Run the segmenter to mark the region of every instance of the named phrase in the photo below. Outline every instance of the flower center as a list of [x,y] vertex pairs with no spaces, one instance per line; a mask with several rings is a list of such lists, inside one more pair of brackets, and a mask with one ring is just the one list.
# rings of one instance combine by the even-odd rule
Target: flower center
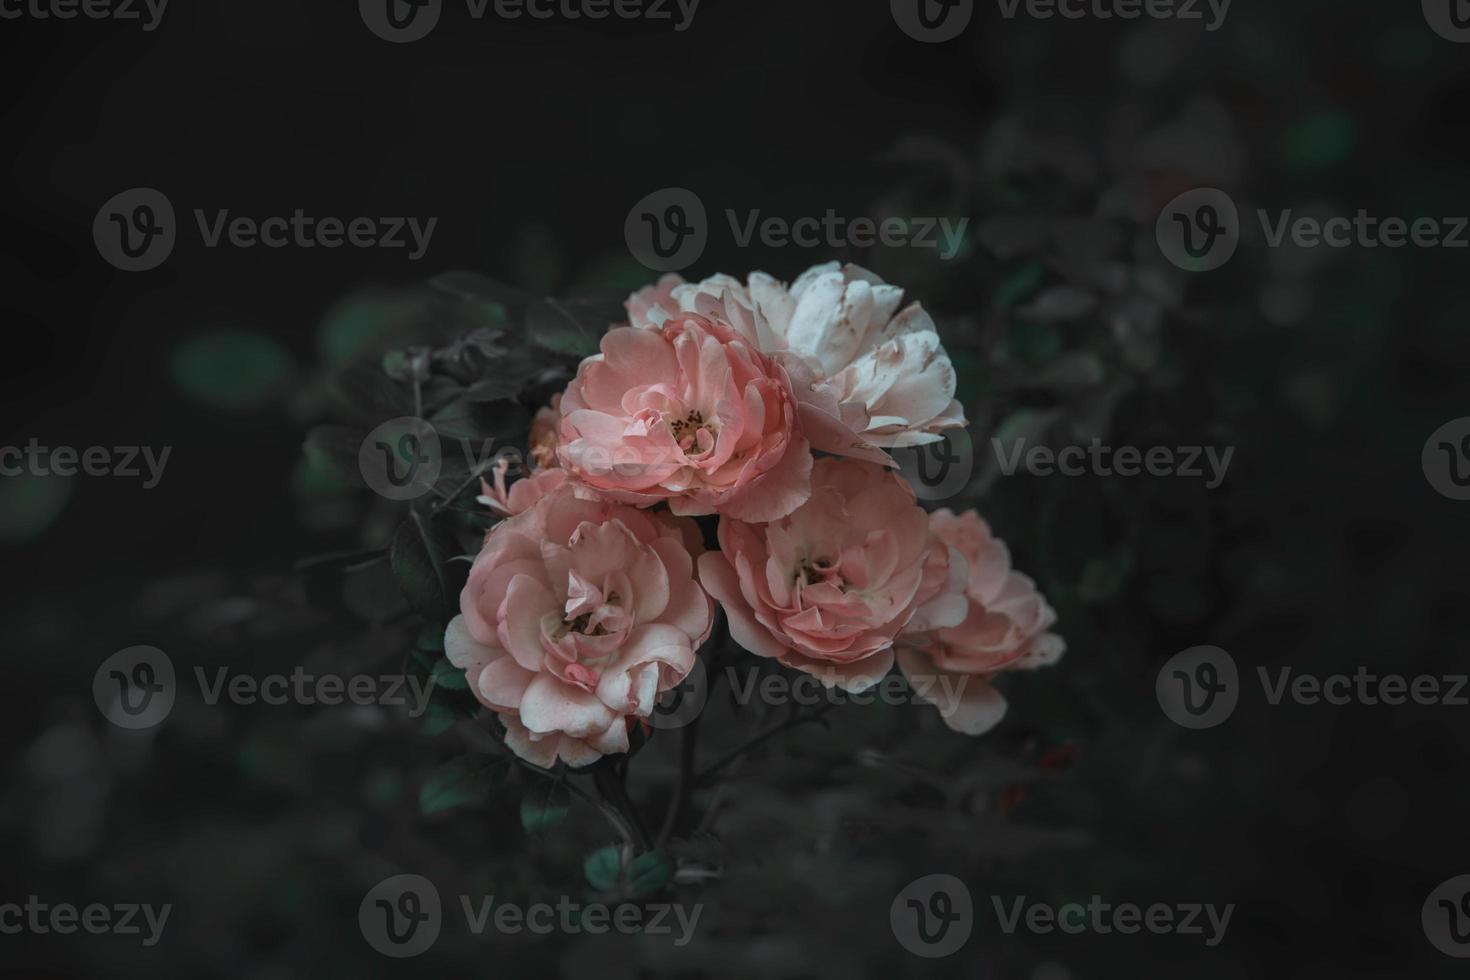
[[830,581],[840,589],[845,587],[840,577],[836,573],[836,565],[830,558],[824,557],[811,558],[803,557],[799,561],[793,577],[795,582],[807,585],[815,585],[821,582]]
[[609,592],[603,600],[603,604],[594,609],[575,615],[564,617],[565,633],[577,633],[594,637],[607,635],[612,632],[606,625],[607,620],[620,612],[620,600],[617,593]]
[[669,421],[671,431],[681,450],[689,457],[703,456],[714,449],[716,428],[712,422],[707,423],[702,410],[690,409],[684,418],[675,418]]

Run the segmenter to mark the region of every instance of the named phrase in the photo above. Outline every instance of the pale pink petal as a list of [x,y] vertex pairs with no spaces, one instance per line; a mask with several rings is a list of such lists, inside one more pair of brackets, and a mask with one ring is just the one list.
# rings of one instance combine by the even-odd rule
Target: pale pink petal
[[582,689],[565,683],[550,674],[538,673],[526,688],[519,708],[519,717],[528,730],[538,733],[562,732],[579,739],[604,729],[613,722],[614,712],[595,696]]
[[719,602],[726,613],[731,636],[744,649],[759,656],[778,659],[786,653],[786,648],[772,636],[770,632],[755,619],[750,606],[743,596],[734,570],[721,552],[708,552],[700,557],[698,563],[700,582],[709,594]]

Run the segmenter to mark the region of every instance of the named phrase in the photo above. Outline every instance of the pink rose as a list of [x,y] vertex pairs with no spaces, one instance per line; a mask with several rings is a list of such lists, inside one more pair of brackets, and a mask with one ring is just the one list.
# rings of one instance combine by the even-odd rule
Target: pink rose
[[677,315],[650,329],[618,328],[603,336],[601,354],[586,358],[562,399],[558,454],[563,466],[590,492],[646,508],[666,499],[677,515],[705,515],[717,512],[750,521],[772,520],[789,514],[810,496],[811,447],[797,428],[797,408],[786,374],[726,325],[695,315]]
[[961,623],[944,627],[915,622],[897,639],[898,663],[920,697],[936,705],[949,728],[971,735],[980,735],[998,723],[1006,712],[1006,701],[990,683],[996,675],[1008,670],[1037,668],[1053,664],[1065,653],[1065,640],[1047,631],[1058,618],[1029,578],[1012,570],[1008,549],[973,510],[957,516],[946,508],[931,515],[930,528],[935,538],[962,556],[970,572],[962,593],[968,610]]
[[549,407],[541,408],[533,418],[528,439],[530,454],[536,467],[541,468],[553,468],[558,465],[556,453],[561,415],[560,406],[562,395],[558,393],[552,397]]
[[627,751],[630,722],[651,715],[660,694],[680,684],[694,664],[695,650],[711,632],[713,603],[695,579],[690,545],[699,537],[691,522],[610,502],[580,499],[569,485],[553,486],[561,471],[549,470],[545,479],[521,481],[512,491],[528,486],[527,496],[541,495],[489,533],[461,596],[461,613],[448,626],[445,642],[449,660],[466,671],[468,685],[482,703],[498,713],[507,730],[506,743],[519,757],[540,766],[551,767],[559,759],[573,766],[584,766],[604,755]]
[[567,482],[567,473],[560,468],[540,469],[533,472],[529,477],[518,480],[507,490],[505,479],[509,468],[509,461],[501,460],[493,470],[493,485],[481,481],[482,495],[477,498],[478,502],[485,504],[502,516],[514,516],[526,511],[543,497]]
[[963,407],[955,398],[956,374],[932,319],[917,302],[902,307],[903,291],[861,267],[833,262],[806,270],[790,287],[761,272],[751,274],[748,284],[722,274],[691,285],[671,275],[631,296],[625,306],[633,326],[657,326],[681,310],[719,319],[786,367],[792,379],[807,437],[818,450],[887,464],[887,449],[940,442],[944,430],[966,425]]
[[963,563],[953,567],[950,550],[928,536],[928,515],[917,505],[912,490],[892,472],[874,464],[825,457],[815,464],[811,499],[789,516],[761,526],[722,516],[719,527],[720,552],[708,552],[699,559],[700,581],[727,611],[732,635],[744,648],[815,676],[828,685],[859,692],[877,683],[893,667],[893,638],[917,616],[928,628],[961,623],[966,609],[958,585],[963,582]]

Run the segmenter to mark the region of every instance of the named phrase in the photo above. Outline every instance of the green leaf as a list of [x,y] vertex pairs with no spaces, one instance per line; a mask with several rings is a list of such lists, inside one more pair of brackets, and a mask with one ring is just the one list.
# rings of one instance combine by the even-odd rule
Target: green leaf
[[1063,342],[1061,334],[1055,326],[1049,323],[1031,323],[1015,321],[1009,325],[1006,349],[1012,359],[1028,366],[1037,367],[1053,359],[1061,350]]
[[305,454],[313,469],[336,478],[350,485],[360,487],[364,485],[359,458],[359,451],[366,433],[346,426],[326,425],[313,428],[307,435],[303,448]]
[[547,299],[532,306],[527,315],[526,328],[531,339],[539,345],[554,352],[584,357],[598,352],[601,338],[609,326],[620,317],[617,313],[597,304],[581,301]]
[[0,478],[0,541],[12,544],[37,539],[54,523],[66,506],[73,492],[73,481],[70,477],[42,476],[22,471],[19,475]]
[[411,511],[408,519],[401,524],[393,539],[390,554],[393,575],[414,608],[434,622],[448,622],[457,608],[459,594],[468,575],[468,564],[452,560],[461,552],[458,543],[450,532],[436,520],[417,511]]
[[672,880],[675,869],[673,862],[668,856],[660,852],[655,851],[642,854],[633,861],[628,870],[627,877],[632,895],[639,898],[650,896],[663,890]]
[[1050,410],[1042,411],[1030,409],[1019,409],[1005,418],[996,428],[992,438],[1000,445],[1008,449],[1018,440],[1025,440],[1027,444],[1037,443],[1043,441],[1052,426],[1062,416],[1058,410]]
[[512,399],[518,396],[526,380],[517,373],[508,372],[503,374],[499,372],[493,377],[476,382],[464,390],[463,397],[468,402],[488,402]]
[[621,862],[618,849],[612,846],[608,846],[595,851],[584,860],[584,872],[586,879],[591,886],[601,892],[610,891],[618,882],[621,870]]
[[520,809],[521,822],[524,830],[532,834],[545,832],[563,823],[570,814],[570,794],[561,783],[549,783],[544,791],[533,793],[523,800]]
[[496,429],[497,412],[494,406],[478,401],[458,399],[433,414],[429,420],[442,439],[481,440],[492,437]]
[[357,360],[331,378],[331,390],[334,397],[355,419],[365,423],[364,432],[389,419],[413,415],[416,410],[411,384],[397,383],[383,371],[380,359]]
[[431,701],[423,716],[423,730],[427,735],[434,736],[444,733],[456,725],[462,718],[461,714],[450,705],[439,701]]
[[462,669],[456,667],[447,658],[438,660],[434,665],[432,675],[434,683],[438,687],[453,691],[468,691],[468,684],[465,673]]
[[291,356],[282,346],[266,336],[240,329],[216,329],[187,340],[174,351],[171,361],[171,375],[177,387],[188,397],[210,408],[232,413],[247,413],[267,407],[278,398],[295,366]]
[[402,294],[380,290],[369,290],[348,297],[328,311],[318,327],[318,342],[328,365],[334,367],[347,363],[352,357],[390,335],[395,325],[402,321],[411,304]]
[[1298,170],[1320,170],[1344,162],[1356,147],[1358,140],[1358,129],[1354,118],[1348,112],[1332,111],[1312,116],[1296,124],[1286,135],[1286,157],[1289,165]]
[[1031,262],[1012,273],[1001,285],[997,293],[997,305],[1002,309],[1008,309],[1035,293],[1045,280],[1046,268],[1041,262]]
[[1085,603],[1100,603],[1110,601],[1121,593],[1132,571],[1133,561],[1131,551],[1121,550],[1091,558],[1085,565],[1078,587],[1078,595]]
[[493,303],[508,308],[524,307],[534,302],[534,297],[520,289],[478,273],[462,270],[456,270],[436,276],[429,282],[433,288],[459,299],[479,303]]
[[379,626],[407,612],[409,605],[389,563],[379,561],[366,563],[344,575],[341,584],[342,599],[347,608],[367,622]]
[[496,770],[508,764],[508,760],[501,759],[487,766],[482,760],[456,759],[431,773],[420,790],[419,801],[421,812],[425,815],[433,815],[467,805],[481,805],[488,799],[490,787]]

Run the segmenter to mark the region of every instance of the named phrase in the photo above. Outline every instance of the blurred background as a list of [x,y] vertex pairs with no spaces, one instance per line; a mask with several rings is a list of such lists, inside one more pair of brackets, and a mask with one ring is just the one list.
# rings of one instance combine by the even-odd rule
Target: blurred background
[[[173,903],[158,946],[116,936],[0,935],[0,974],[22,977],[698,976],[1233,977],[1438,977],[1464,971],[1426,939],[1420,907],[1440,882],[1470,871],[1462,817],[1470,707],[1270,704],[1252,679],[1228,723],[1188,732],[1159,710],[1154,679],[1170,656],[1205,643],[1230,651],[1243,672],[1465,674],[1467,505],[1434,491],[1420,463],[1426,439],[1466,411],[1466,253],[1447,248],[1268,248],[1253,213],[1453,218],[1467,213],[1470,49],[1439,36],[1417,4],[1236,1],[1216,31],[1204,21],[1034,18],[982,2],[956,39],[927,44],[904,32],[887,4],[704,0],[687,31],[650,20],[474,20],[452,3],[432,37],[402,45],[375,38],[350,4],[223,1],[169,8],[157,29],[93,19],[0,21],[7,179],[0,223],[0,306],[8,326],[2,445],[173,447],[159,485],[115,477],[0,477],[6,708],[0,718],[0,901]],[[425,638],[381,581],[350,584],[311,559],[381,547],[402,514],[302,451],[311,427],[338,419],[333,379],[393,347],[426,342],[424,283],[447,270],[474,270],[539,296],[630,290],[653,280],[623,239],[630,208],[668,186],[691,189],[710,212],[710,242],[685,276],[765,271],[787,280],[830,258],[865,264],[933,311],[957,368],[975,447],[972,479],[943,505],[979,508],[1057,608],[1069,655],[1055,669],[1006,681],[1010,717],[983,740],[958,737],[918,706],[846,707],[771,741],[717,788],[701,789],[672,859],[684,870],[661,899],[704,906],[693,942],[678,948],[660,936],[470,935],[453,895],[551,902],[603,892],[586,859],[612,840],[598,813],[515,768],[494,781],[445,782],[480,751],[474,724],[376,707],[210,706],[186,683],[166,724],[134,733],[107,723],[91,699],[93,672],[112,653],[141,643],[163,648],[182,671],[392,673]],[[438,217],[426,255],[370,248],[207,249],[191,226],[193,208],[237,214]],[[1036,443],[1236,447],[1226,480],[1003,475],[989,440],[1020,435]],[[1002,933],[989,896],[1044,902],[1235,903],[1227,938]],[[960,251],[741,246],[724,211],[746,215],[970,218]],[[129,275],[103,262],[89,231],[103,202],[134,186],[166,193],[184,224],[176,250],[158,269]],[[423,956],[390,961],[365,943],[356,912],[369,888],[402,872],[427,876],[447,902],[444,934]],[[914,957],[888,927],[890,903],[909,882],[934,872],[959,876],[977,900],[975,935],[947,959]],[[1209,273],[1177,269],[1159,251],[1154,222],[1169,200],[1197,186],[1226,190],[1246,227],[1234,258]],[[635,763],[630,789],[657,821],[678,759],[675,740],[658,732]],[[716,691],[704,729],[737,723]]]

